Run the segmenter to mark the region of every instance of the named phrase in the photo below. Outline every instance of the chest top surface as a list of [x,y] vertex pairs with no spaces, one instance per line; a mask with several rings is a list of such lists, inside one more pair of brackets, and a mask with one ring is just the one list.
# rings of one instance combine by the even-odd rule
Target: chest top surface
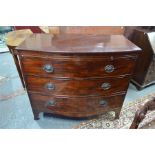
[[69,34],[63,35],[53,36],[49,34],[32,34],[16,48],[17,50],[36,51],[48,52],[59,53],[106,53],[125,52],[130,52],[128,51],[135,52],[140,51],[141,49],[127,39],[122,35],[75,35]]

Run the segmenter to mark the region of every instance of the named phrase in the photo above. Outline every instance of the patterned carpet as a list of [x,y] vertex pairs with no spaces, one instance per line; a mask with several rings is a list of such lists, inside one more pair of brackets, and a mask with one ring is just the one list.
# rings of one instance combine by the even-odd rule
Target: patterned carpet
[[[119,119],[113,119],[115,118],[115,114],[114,112],[110,112],[100,116],[96,119],[94,119],[84,122],[81,123],[77,126],[76,126],[72,128],[83,129],[129,129],[130,126],[134,118],[135,113],[138,108],[142,105],[146,103],[148,101],[152,99],[155,95],[155,93],[151,93],[153,94],[147,95],[147,96],[137,100],[135,102],[129,103],[123,106]],[[145,119],[140,123],[139,128],[155,128],[154,122],[151,121],[155,120],[155,111],[152,111],[147,114]]]

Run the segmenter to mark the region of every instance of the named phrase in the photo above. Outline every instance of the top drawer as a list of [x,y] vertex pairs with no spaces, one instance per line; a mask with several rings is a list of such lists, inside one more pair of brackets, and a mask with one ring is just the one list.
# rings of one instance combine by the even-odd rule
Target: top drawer
[[37,75],[47,77],[58,77],[69,78],[78,77],[76,78],[97,77],[113,76],[131,74],[133,70],[136,61],[135,57],[121,57],[115,58],[111,57],[107,58],[97,57],[99,58],[88,57],[83,58],[79,56],[75,57],[54,57],[50,58],[32,57],[22,57],[23,70],[25,74],[30,75]]

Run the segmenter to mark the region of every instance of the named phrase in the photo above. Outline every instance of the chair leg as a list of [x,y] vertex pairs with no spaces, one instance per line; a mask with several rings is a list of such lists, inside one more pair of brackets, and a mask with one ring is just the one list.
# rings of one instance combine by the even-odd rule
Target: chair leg
[[145,117],[148,111],[150,110],[154,110],[155,108],[155,98],[153,98],[153,99],[147,102],[141,107],[137,110],[135,114],[134,119],[130,127],[130,129],[136,129],[140,126],[139,125]]

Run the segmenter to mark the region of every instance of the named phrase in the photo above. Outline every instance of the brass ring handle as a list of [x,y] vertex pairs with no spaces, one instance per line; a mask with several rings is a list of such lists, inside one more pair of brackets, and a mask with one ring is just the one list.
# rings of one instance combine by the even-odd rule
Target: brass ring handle
[[54,70],[52,65],[51,64],[47,64],[43,66],[43,70],[47,72],[48,73],[52,73]]
[[105,106],[109,103],[105,100],[101,100],[100,102],[99,100],[99,104],[102,106]]
[[55,89],[55,85],[51,83],[47,83],[45,86],[45,88],[47,88],[49,90],[54,90]]
[[106,65],[104,69],[106,71],[104,72],[110,73],[114,71],[115,69],[113,65]]
[[103,90],[107,90],[111,88],[111,84],[109,83],[103,83],[101,86],[101,87]]
[[55,106],[56,104],[57,103],[53,100],[49,100],[48,102],[47,100],[47,106]]

